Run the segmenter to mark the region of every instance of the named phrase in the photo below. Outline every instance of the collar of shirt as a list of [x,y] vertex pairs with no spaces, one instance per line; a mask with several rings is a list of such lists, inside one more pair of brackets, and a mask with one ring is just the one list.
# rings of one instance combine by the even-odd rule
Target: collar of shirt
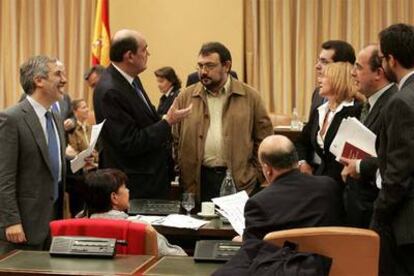
[[164,94],[166,98],[169,97],[174,88],[174,86],[171,86],[169,90]]
[[[220,95],[228,93],[230,89],[231,79],[228,74],[226,82],[222,88],[220,89],[219,93]],[[213,93],[213,92],[209,90],[204,86],[204,89],[207,93],[207,95],[215,95],[215,93]]]
[[398,88],[400,91],[406,81],[410,76],[414,74],[414,70],[410,72],[405,75],[400,81],[398,85]]
[[112,64],[115,68],[115,69],[119,71],[119,72],[128,82],[132,87],[134,87],[133,84],[134,78],[129,75],[121,69],[118,67],[113,63]]
[[[353,99],[349,101],[345,101],[347,100],[341,102],[332,113],[335,114],[339,112],[345,107],[349,106],[353,106],[354,105],[354,101]],[[325,102],[325,103],[318,107],[319,114],[323,113],[326,114],[329,110],[329,101]]]
[[41,121],[44,120],[45,120],[45,115],[48,110],[42,105],[29,95],[28,94],[27,98],[29,102],[32,106],[34,109],[36,114]]
[[385,86],[379,90],[367,99],[370,105],[370,110],[369,110],[370,112],[377,101],[385,91],[389,89],[394,83],[389,83],[389,84]]

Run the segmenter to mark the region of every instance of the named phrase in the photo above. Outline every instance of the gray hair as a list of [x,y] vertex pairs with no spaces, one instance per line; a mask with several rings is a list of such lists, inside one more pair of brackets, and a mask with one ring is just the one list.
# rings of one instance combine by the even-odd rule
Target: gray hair
[[31,57],[28,61],[21,65],[20,70],[20,82],[22,87],[26,94],[30,95],[34,92],[35,88],[35,78],[37,77],[48,78],[49,69],[48,64],[53,63],[57,61],[55,58],[51,58],[47,56],[38,55],[40,56]]

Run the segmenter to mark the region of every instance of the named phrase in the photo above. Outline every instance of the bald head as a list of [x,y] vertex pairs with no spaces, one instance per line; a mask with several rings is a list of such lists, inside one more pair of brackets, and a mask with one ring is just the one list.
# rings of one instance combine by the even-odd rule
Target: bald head
[[137,53],[137,50],[144,45],[142,45],[145,40],[144,36],[140,33],[134,30],[123,29],[116,32],[113,37],[111,43],[110,53],[110,57],[111,61],[116,62],[122,62],[125,54],[129,51],[134,54]]
[[293,144],[287,137],[280,135],[273,135],[265,138],[260,145],[258,153],[260,162],[268,165],[275,169],[287,169],[296,167],[298,160],[297,152]]
[[147,43],[143,35],[135,30],[122,29],[116,32],[113,37],[111,42],[110,55],[110,60],[115,64],[122,70],[128,74],[133,77],[142,72],[147,68],[147,59],[149,55]]

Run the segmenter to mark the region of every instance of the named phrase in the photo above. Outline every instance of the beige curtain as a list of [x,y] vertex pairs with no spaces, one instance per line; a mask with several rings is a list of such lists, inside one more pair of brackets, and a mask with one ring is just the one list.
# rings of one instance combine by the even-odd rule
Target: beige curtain
[[303,120],[307,120],[311,101],[311,97],[315,84],[315,74],[314,65],[320,50],[320,46],[325,40],[334,39],[345,40],[352,44],[357,52],[365,45],[377,41],[377,35],[380,30],[391,24],[400,22],[414,24],[414,0],[244,0],[245,16],[245,46],[246,78],[247,82],[259,90],[270,112],[290,114],[295,106]]
[[72,98],[84,97],[90,100],[88,89],[83,79],[83,73],[90,65],[90,48],[92,37],[93,24],[96,1],[92,0],[0,0],[0,110],[15,104],[23,93],[19,83],[19,66],[31,56],[42,54],[57,57],[65,64],[68,78],[67,90]]

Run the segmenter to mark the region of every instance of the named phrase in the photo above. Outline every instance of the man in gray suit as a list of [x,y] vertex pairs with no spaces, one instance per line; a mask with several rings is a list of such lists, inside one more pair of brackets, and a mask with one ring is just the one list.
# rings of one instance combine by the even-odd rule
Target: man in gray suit
[[15,249],[41,250],[46,248],[49,230],[49,223],[52,218],[61,217],[64,182],[66,172],[64,154],[65,141],[64,136],[63,123],[59,115],[50,111],[53,103],[62,99],[63,95],[63,88],[67,79],[55,60],[45,56],[37,56],[30,59],[20,67],[20,78],[21,84],[27,96],[22,102],[0,113],[0,254]]
[[[389,101],[387,105],[383,110],[382,127],[379,137],[378,157],[381,180],[381,189],[375,202],[371,227],[379,233],[381,238],[381,255],[392,253],[399,263],[394,272],[390,273],[383,273],[383,275],[414,275],[414,167],[413,163],[414,157],[414,26],[405,24],[396,24],[388,27],[380,32],[379,36],[380,44],[380,56],[385,73],[390,80],[398,83],[399,90]],[[384,258],[380,258],[380,272],[384,271]],[[395,253],[389,251],[395,246]]]

